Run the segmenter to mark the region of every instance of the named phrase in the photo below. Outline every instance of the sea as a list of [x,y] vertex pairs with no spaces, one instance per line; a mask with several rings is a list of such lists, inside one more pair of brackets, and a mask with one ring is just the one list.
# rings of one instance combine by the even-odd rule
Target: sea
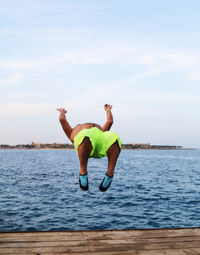
[[99,186],[105,174],[107,166],[107,158],[99,159],[89,159],[88,165],[89,185],[89,192],[84,192],[80,190],[78,182],[79,174],[79,163],[77,153],[73,150],[0,150],[0,232],[25,231],[89,230],[145,229],[200,227],[200,150],[122,150],[118,160],[112,184],[109,189],[103,193],[99,191]]

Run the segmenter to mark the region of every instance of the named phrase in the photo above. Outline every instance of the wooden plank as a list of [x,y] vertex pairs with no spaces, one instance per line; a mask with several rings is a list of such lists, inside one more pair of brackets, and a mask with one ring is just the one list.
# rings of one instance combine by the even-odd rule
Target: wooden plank
[[187,248],[200,248],[200,244],[199,240],[194,242],[194,241],[165,242],[159,243],[156,242],[152,243],[145,243],[122,240],[119,244],[119,240],[115,240],[114,242],[106,242],[106,241],[98,243],[91,243],[90,248],[87,247],[87,242],[77,242],[72,243],[68,242],[40,242],[32,243],[28,242],[14,243],[5,243],[1,245],[0,249],[0,253],[5,250],[8,252],[13,251],[12,247],[20,251],[28,251],[26,252],[33,251],[38,252],[38,249],[43,250],[48,248],[48,252],[55,252],[59,246],[60,253],[67,250],[71,252],[88,251],[98,252],[113,251],[124,251],[133,250],[131,251],[148,250],[178,249]]
[[132,230],[112,231],[97,231],[93,232],[91,231],[87,231],[83,234],[86,236],[90,238],[99,238],[99,239],[106,236],[107,238],[114,239],[119,235],[124,238],[128,237],[132,237],[147,238],[151,236],[152,237],[164,237],[189,236],[199,236],[200,238],[200,229],[198,228],[193,228],[189,229],[171,229],[143,230]]
[[4,237],[0,236],[0,244],[6,242],[22,242],[20,241],[27,242],[41,242],[39,241],[45,242],[62,241],[73,241],[86,240],[86,237],[82,236],[66,236],[60,235],[62,236],[53,235],[51,236],[26,236],[22,238],[23,237],[17,236],[8,236]]
[[183,229],[155,229],[135,230],[108,230],[98,231],[94,230],[90,231],[59,231],[45,232],[47,231],[41,232],[43,231],[37,232],[0,232],[0,236],[2,237],[11,236],[18,236],[22,237],[29,236],[35,237],[33,236],[50,236],[54,235],[59,236],[78,236],[80,237],[84,235],[89,236],[95,237],[93,236],[105,236],[103,235],[109,236],[113,236],[117,235],[124,236],[128,235],[129,236],[146,236],[148,237],[149,235],[154,236],[170,236],[168,235],[175,236],[200,236],[200,228],[185,228]]
[[[41,252],[40,255],[73,255],[97,255],[199,255],[200,253],[200,249],[188,249],[178,250],[170,249],[168,250],[160,250],[142,251],[123,251],[123,254],[121,251],[103,252],[84,252],[84,251],[79,253],[75,252],[77,253],[61,252],[62,253],[58,252],[48,253]],[[17,255],[37,255],[37,253],[15,253],[17,252],[13,253],[12,254]],[[12,255],[10,254],[12,253],[3,253],[3,255]]]
[[194,248],[200,248],[200,243],[199,241],[197,242],[190,242],[184,243],[186,242],[170,243],[164,243],[166,242],[160,243],[136,243],[131,243],[133,242],[128,243],[116,244],[116,243],[108,245],[106,242],[100,245],[93,243],[92,246],[93,246],[92,251],[98,251],[96,252],[107,251],[125,251],[132,250],[136,251],[141,250],[156,250],[175,249]]
[[[57,247],[61,246],[64,247],[85,246],[87,245],[87,242],[85,241],[70,241],[66,240],[68,241],[61,241],[41,242],[42,241],[34,242],[31,241],[27,242],[23,241],[19,242],[8,242],[0,243],[0,248],[13,247],[21,248],[24,247],[33,247],[31,248],[38,247]],[[100,243],[99,245],[101,245]]]
[[19,241],[23,239],[25,241],[41,241],[39,240],[48,241],[75,240],[84,240],[88,239],[93,240],[112,240],[112,239],[116,240],[131,239],[136,238],[140,239],[159,238],[164,238],[168,237],[177,238],[184,238],[189,237],[200,238],[200,231],[188,230],[188,231],[184,230],[184,232],[181,230],[162,230],[160,233],[160,230],[155,231],[151,232],[147,231],[134,231],[136,230],[126,232],[122,231],[122,232],[118,231],[108,232],[108,231],[80,232],[76,233],[72,232],[73,233],[67,232],[62,233],[56,232],[42,232],[36,233],[38,232],[28,233],[0,233],[0,238],[1,236],[0,242]]
[[53,236],[51,235],[62,236],[79,236],[79,237],[83,236],[84,232],[85,231],[51,231],[53,232],[45,231],[39,231],[37,232],[0,232],[0,237],[13,236],[25,237],[28,236],[34,237],[35,236]]
[[123,242],[130,243],[128,242],[137,243],[144,243],[142,242],[149,243],[153,243],[168,242],[172,242],[170,243],[177,242],[184,242],[199,241],[200,239],[200,237],[163,237],[153,237],[152,239],[151,235],[149,238],[133,238],[127,237],[123,239],[120,237],[116,237],[116,239],[102,238],[100,239],[87,239],[88,242],[96,243],[100,243],[98,244],[105,242],[112,244],[117,243],[125,243]]
[[0,250],[0,254],[13,254],[20,253],[18,254],[31,253],[37,254],[44,253],[68,253],[66,254],[76,253],[89,252],[89,249],[85,246],[75,246],[71,247],[71,246],[64,247],[60,246],[56,247],[49,247],[42,246],[44,247],[34,247],[36,248],[30,247],[13,247],[1,248]]
[[61,242],[70,243],[76,245],[77,245],[77,242],[84,241],[95,243],[101,243],[105,241],[108,243],[112,243],[117,242],[118,244],[127,242],[138,243],[144,242],[148,243],[171,242],[171,243],[175,242],[179,242],[183,241],[184,242],[199,241],[200,239],[198,236],[190,237],[169,237],[163,238],[165,237],[150,238],[152,237],[146,238],[148,237],[144,238],[133,237],[135,238],[128,237],[124,239],[117,237],[114,239],[100,238],[102,239],[88,239],[84,238],[78,239],[74,237],[74,239],[70,237],[71,238],[69,238],[65,236],[58,236],[40,237],[34,236],[36,237],[23,237],[23,240],[18,237],[6,237],[1,238],[0,243],[0,247],[5,247],[6,242],[8,246],[9,244],[10,243],[21,243],[21,242],[25,243],[29,243],[29,245],[32,243],[43,242],[47,242],[45,243],[52,242]]

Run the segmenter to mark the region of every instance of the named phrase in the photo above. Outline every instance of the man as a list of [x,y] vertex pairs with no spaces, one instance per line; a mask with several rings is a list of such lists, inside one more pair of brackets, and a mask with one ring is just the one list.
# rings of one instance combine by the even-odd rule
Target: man
[[101,158],[107,155],[108,159],[108,166],[106,174],[99,187],[100,191],[104,192],[110,187],[114,173],[115,166],[119,155],[121,150],[121,141],[119,137],[116,133],[109,131],[113,123],[113,118],[111,110],[112,106],[106,103],[104,107],[107,117],[107,121],[102,127],[98,124],[92,123],[79,124],[73,128],[71,127],[66,118],[67,111],[63,108],[56,109],[60,112],[59,120],[65,133],[70,140],[74,145],[75,149],[78,153],[80,164],[80,170],[79,183],[80,187],[83,191],[87,191],[89,189],[87,169],[87,165],[89,157],[96,158]]

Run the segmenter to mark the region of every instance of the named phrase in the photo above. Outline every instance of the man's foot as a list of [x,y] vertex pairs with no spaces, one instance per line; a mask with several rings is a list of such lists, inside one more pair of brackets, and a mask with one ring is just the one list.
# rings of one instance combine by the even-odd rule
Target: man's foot
[[80,174],[79,179],[79,183],[80,187],[83,191],[87,191],[89,188],[88,179],[88,175],[87,174],[83,175]]
[[104,178],[99,187],[99,189],[101,192],[105,192],[110,186],[112,182],[113,177],[110,177],[106,174]]

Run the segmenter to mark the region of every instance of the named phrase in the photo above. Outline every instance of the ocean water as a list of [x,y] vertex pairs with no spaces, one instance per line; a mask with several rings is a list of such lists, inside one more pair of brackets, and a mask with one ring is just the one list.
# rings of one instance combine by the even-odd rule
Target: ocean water
[[111,187],[107,192],[101,193],[98,188],[104,176],[107,165],[107,159],[90,159],[88,167],[90,191],[86,192],[81,191],[78,184],[79,168],[79,162],[75,150],[0,150],[0,232],[15,231],[87,230],[96,229],[138,229],[161,228],[194,227],[200,227],[200,150],[123,150],[120,155]]

